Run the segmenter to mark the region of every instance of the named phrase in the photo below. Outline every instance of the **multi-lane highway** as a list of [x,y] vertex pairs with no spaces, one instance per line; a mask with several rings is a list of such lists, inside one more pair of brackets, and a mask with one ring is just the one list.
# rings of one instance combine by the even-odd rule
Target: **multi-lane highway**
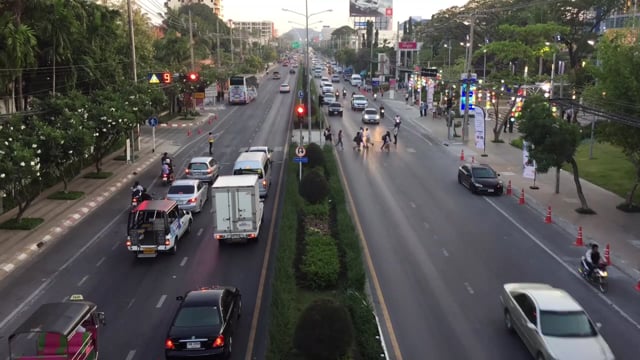
[[[131,195],[125,188],[69,232],[54,246],[19,272],[14,273],[0,284],[0,343],[0,359],[7,358],[6,336],[42,303],[60,301],[72,294],[81,293],[88,300],[95,302],[106,315],[108,324],[101,334],[100,353],[105,359],[136,360],[164,359],[164,343],[167,329],[178,304],[174,298],[188,290],[211,285],[230,285],[238,287],[243,295],[243,314],[234,338],[233,359],[264,359],[266,333],[265,311],[268,306],[268,286],[259,287],[268,283],[265,251],[271,242],[271,253],[275,249],[272,224],[277,218],[277,192],[287,140],[286,135],[294,94],[278,94],[278,85],[285,80],[295,86],[295,77],[282,70],[283,80],[263,79],[257,100],[249,105],[229,107],[220,112],[219,120],[210,125],[203,125],[202,136],[194,132],[190,138],[182,129],[159,129],[156,134],[159,138],[169,140],[174,150],[172,154],[180,174],[192,156],[208,155],[207,132],[212,131],[216,136],[214,155],[221,165],[221,175],[231,175],[233,163],[241,150],[252,145],[267,145],[274,149],[273,184],[266,202],[261,237],[257,244],[221,247],[212,238],[211,201],[200,214],[196,214],[191,233],[182,241],[175,256],[166,255],[151,259],[137,259],[125,248],[127,213]],[[159,165],[139,175],[140,182],[160,197],[167,192],[157,181]],[[255,312],[257,300],[261,301],[259,317]]]
[[[640,352],[640,315],[639,298],[626,276],[611,268],[610,293],[602,296],[575,274],[578,260],[585,250],[569,246],[575,234],[568,234],[555,225],[545,224],[540,216],[508,197],[484,197],[473,195],[456,182],[458,159],[442,145],[441,141],[430,136],[412,114],[413,121],[403,116],[398,146],[389,153],[380,152],[382,132],[392,128],[393,110],[388,107],[382,125],[369,125],[376,147],[364,152],[353,152],[351,140],[361,125],[361,113],[350,111],[347,99],[342,101],[345,107],[344,117],[330,117],[333,132],[344,131],[345,149],[337,154],[345,177],[357,224],[371,257],[372,291],[391,359],[501,359],[510,360],[531,358],[521,341],[505,330],[499,296],[503,284],[510,282],[544,282],[565,289],[582,304],[595,321],[602,324],[601,332],[619,359],[637,359]],[[351,94],[352,88],[343,82],[336,87]],[[381,103],[370,101],[376,108]]]

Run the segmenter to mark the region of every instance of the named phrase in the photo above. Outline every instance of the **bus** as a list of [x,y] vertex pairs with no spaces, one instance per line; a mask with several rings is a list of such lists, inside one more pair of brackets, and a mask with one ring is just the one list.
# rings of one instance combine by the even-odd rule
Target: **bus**
[[247,104],[255,99],[258,94],[258,81],[256,75],[234,75],[229,80],[229,104]]

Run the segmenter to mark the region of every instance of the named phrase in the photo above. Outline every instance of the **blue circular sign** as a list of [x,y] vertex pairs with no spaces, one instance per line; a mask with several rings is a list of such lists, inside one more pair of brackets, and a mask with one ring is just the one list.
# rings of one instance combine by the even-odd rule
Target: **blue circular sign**
[[156,127],[158,124],[158,119],[154,117],[152,117],[148,119],[148,124],[152,127]]

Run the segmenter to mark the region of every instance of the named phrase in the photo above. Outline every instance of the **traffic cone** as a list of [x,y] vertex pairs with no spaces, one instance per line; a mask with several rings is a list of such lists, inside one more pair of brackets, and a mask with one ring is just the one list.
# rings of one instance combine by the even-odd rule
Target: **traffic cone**
[[208,124],[211,125],[212,123],[212,116],[209,116],[208,120]]
[[610,244],[606,244],[604,255],[605,262],[607,266],[609,266],[611,265],[610,252]]
[[584,246],[583,237],[583,233],[582,228],[583,227],[579,226],[576,240],[574,244],[576,246],[580,246],[580,247]]
[[473,155],[472,158],[471,162],[472,164],[475,163],[475,158]]
[[201,129],[198,129],[198,133],[199,135],[203,132],[202,131]]
[[188,129],[187,136],[190,137],[191,135],[191,128],[189,127]]
[[460,159],[460,161],[464,161],[465,159],[464,154],[464,150],[461,150]]
[[552,223],[551,212],[552,214],[551,206],[548,206],[547,213],[544,220],[545,223]]
[[506,191],[506,195],[507,195],[511,196],[512,194],[512,189],[511,180],[509,180],[508,183]]
[[525,203],[525,198],[524,189],[522,189],[521,192],[519,199],[519,203],[520,205],[524,205]]
[[218,114],[214,114],[215,121],[216,120],[218,120]]
[[635,287],[636,290],[639,291],[640,291],[640,279],[637,283],[637,285]]

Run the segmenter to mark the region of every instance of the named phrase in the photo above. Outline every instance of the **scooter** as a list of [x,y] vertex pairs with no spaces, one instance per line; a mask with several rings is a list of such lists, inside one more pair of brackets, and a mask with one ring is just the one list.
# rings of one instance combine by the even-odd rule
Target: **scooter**
[[166,186],[167,185],[171,185],[174,180],[174,176],[173,172],[168,173],[170,174],[162,174],[162,184]]
[[591,276],[587,276],[588,272],[588,267],[586,263],[586,258],[583,256],[581,259],[579,268],[578,269],[579,272],[585,280],[589,282],[598,288],[602,293],[606,293],[608,290],[608,274],[605,263],[600,263],[593,271]]
[[380,117],[383,118],[384,118],[385,110],[383,106],[381,106],[380,109]]

